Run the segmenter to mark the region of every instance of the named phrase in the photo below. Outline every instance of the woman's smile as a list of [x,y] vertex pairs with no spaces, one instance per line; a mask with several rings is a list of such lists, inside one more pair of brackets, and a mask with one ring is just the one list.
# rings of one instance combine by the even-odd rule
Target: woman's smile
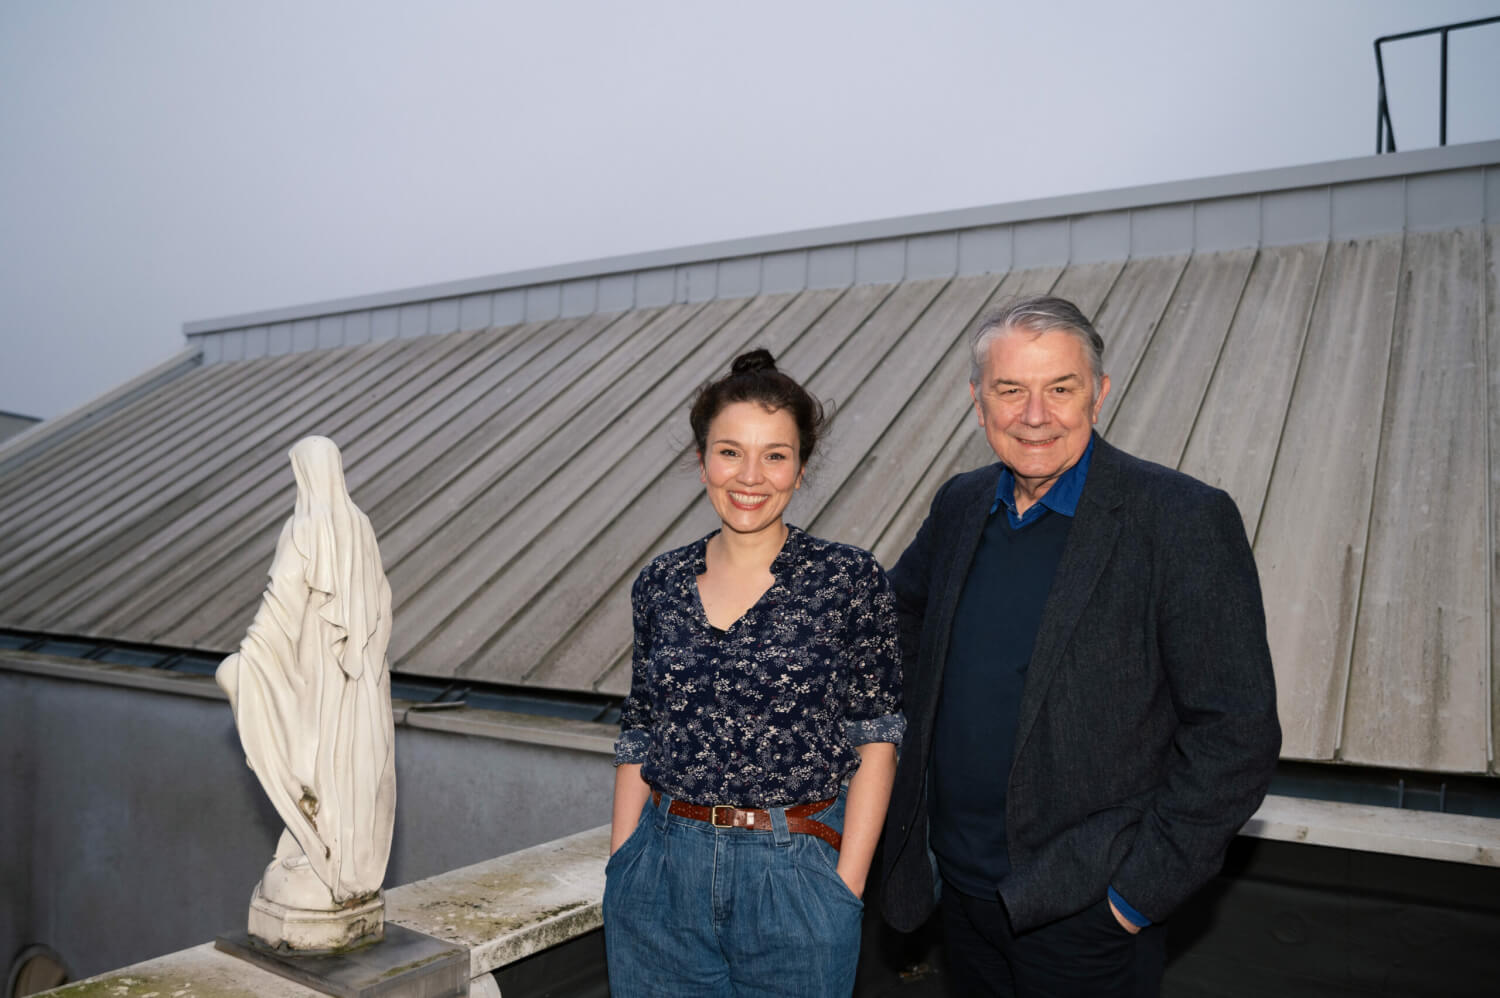
[[737,402],[725,406],[710,422],[704,451],[700,456],[702,478],[710,501],[727,530],[737,534],[753,534],[782,525],[782,514],[802,479],[797,426],[792,414],[784,409],[769,409],[755,402]]

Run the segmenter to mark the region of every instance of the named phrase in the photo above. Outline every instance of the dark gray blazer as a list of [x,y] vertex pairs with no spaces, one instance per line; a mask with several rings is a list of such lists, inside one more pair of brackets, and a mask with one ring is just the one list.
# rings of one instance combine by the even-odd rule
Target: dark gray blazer
[[[1103,899],[1111,884],[1141,914],[1160,922],[1219,870],[1229,841],[1262,801],[1277,759],[1281,738],[1258,577],[1239,512],[1228,494],[1172,470],[1131,457],[1096,436],[1088,476],[1042,617],[1022,697],[1007,796],[1007,838],[1011,871],[997,887],[1017,932],[1072,914]],[[881,906],[888,923],[905,932],[920,926],[934,908],[934,875],[928,848],[925,782],[943,668],[959,594],[995,495],[999,464],[957,476],[942,485],[918,534],[889,575],[901,615],[907,725],[884,835]]]

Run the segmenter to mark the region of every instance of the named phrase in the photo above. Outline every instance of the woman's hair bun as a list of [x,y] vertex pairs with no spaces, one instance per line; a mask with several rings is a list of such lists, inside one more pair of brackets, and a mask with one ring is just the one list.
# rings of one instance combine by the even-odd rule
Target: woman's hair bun
[[763,347],[738,355],[731,364],[731,374],[736,375],[750,373],[763,370],[776,371],[776,365],[773,355]]
[[733,359],[729,374],[705,384],[695,393],[690,407],[689,420],[700,459],[707,449],[707,436],[710,424],[726,406],[741,402],[754,402],[767,411],[787,410],[797,425],[800,462],[804,465],[808,462],[824,429],[827,417],[821,403],[789,375],[777,369],[772,353],[762,347],[741,354]]

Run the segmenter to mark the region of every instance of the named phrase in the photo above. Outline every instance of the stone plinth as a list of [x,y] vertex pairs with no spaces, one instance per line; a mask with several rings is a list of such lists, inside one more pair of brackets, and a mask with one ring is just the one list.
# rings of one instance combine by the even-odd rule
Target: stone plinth
[[384,895],[379,893],[365,904],[335,911],[311,910],[286,906],[266,899],[258,883],[249,906],[248,934],[271,948],[305,952],[320,952],[344,950],[381,940],[384,926]]
[[466,949],[396,924],[387,924],[383,940],[338,953],[296,955],[266,947],[246,933],[233,933],[217,938],[215,947],[289,980],[338,998],[455,998],[469,994],[469,955]]

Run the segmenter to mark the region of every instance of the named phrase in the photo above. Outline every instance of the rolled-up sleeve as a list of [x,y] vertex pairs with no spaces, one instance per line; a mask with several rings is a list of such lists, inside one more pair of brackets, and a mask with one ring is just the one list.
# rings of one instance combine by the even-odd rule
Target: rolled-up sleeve
[[886,575],[872,556],[852,581],[845,651],[849,672],[848,699],[844,719],[846,733],[851,743],[858,745],[874,742],[887,742],[899,745],[905,732],[906,722],[902,710],[902,685],[898,628],[894,597]]
[[631,593],[633,629],[632,676],[630,692],[621,707],[621,733],[615,744],[615,765],[645,763],[650,746],[652,719],[649,686],[649,665],[651,649],[651,626],[648,588],[647,569],[638,576],[633,585]]

